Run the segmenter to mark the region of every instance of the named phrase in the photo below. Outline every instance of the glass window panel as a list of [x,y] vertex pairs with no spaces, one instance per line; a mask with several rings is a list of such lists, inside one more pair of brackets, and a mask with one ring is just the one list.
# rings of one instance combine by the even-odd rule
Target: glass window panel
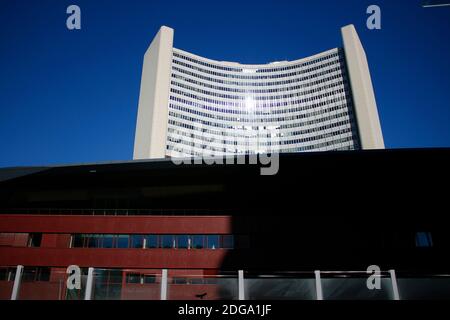
[[233,249],[234,247],[234,239],[233,235],[223,235],[222,238],[222,248],[229,249]]
[[144,283],[156,283],[156,276],[154,275],[144,275]]
[[126,282],[129,283],[140,283],[141,276],[139,275],[141,274],[132,273],[128,273],[126,278]]
[[114,236],[112,235],[103,235],[102,248],[113,248],[113,244]]
[[39,281],[49,281],[50,279],[50,268],[48,267],[41,267],[39,268],[38,269],[38,274],[36,280]]
[[182,278],[176,277],[174,278],[173,279],[173,284],[187,284],[187,280],[186,278]]
[[147,236],[146,237],[146,248],[157,248],[158,246],[158,236],[156,235],[149,235]]
[[431,233],[429,232],[417,232],[416,235],[416,246],[419,247],[432,247],[433,244],[432,241]]
[[[167,291],[168,295],[168,300],[197,300],[201,299],[208,300],[231,300],[238,299],[238,284],[237,277],[234,276],[230,277],[225,276],[215,277],[217,281],[209,280],[212,276],[205,277],[209,279],[207,280],[202,276],[194,277],[186,275],[186,276],[179,275],[173,278],[173,280],[169,282]],[[212,285],[208,285],[208,281],[211,281]],[[188,269],[186,274],[190,274]]]
[[279,277],[276,278],[272,277],[249,277],[244,280],[246,291],[245,289],[246,299],[251,300],[316,300],[316,295],[315,278],[301,278]]
[[201,278],[192,278],[191,280],[190,278],[190,283],[194,285],[204,284],[203,283],[203,279]]
[[204,235],[194,235],[192,238],[192,247],[196,249],[200,249],[204,248]]
[[205,278],[204,280],[205,284],[217,284],[218,282],[217,278],[209,277],[211,278]]
[[116,269],[94,269],[94,277],[93,300],[115,300],[120,299],[121,295],[122,279],[122,270]]
[[21,280],[24,282],[31,282],[35,281],[37,272],[37,268],[33,267],[25,267],[23,271]]
[[87,246],[90,248],[96,248],[100,247],[101,238],[97,235],[92,234],[88,236],[87,242]]
[[337,277],[333,278],[322,278],[321,280],[324,300],[393,300],[393,286],[390,278],[381,278],[381,288],[370,290],[367,286],[367,277]]
[[42,238],[42,233],[32,233],[31,235],[30,233],[29,246],[32,247],[40,247]]
[[177,238],[177,247],[180,248],[184,249],[188,248],[189,242],[189,236],[187,235],[178,235]]
[[397,278],[400,300],[437,300],[450,299],[450,277],[445,276],[441,277],[419,278]]
[[162,235],[161,238],[162,239],[161,242],[162,248],[173,248],[174,246],[174,239],[175,239],[173,235]]
[[144,236],[142,235],[131,235],[130,237],[131,243],[131,247],[134,248],[143,248],[143,244]]
[[117,243],[117,247],[120,248],[127,248],[129,247],[128,243],[129,241],[129,236],[127,235],[118,235],[116,239]]
[[72,247],[83,247],[83,245],[84,235],[78,234],[74,235],[73,234],[73,238]]
[[210,249],[215,249],[219,248],[219,235],[208,235],[207,238],[207,248]]

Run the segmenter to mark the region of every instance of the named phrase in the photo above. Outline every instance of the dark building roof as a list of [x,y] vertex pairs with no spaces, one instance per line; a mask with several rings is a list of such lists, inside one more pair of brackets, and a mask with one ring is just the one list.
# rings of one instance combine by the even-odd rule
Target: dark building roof
[[444,202],[447,196],[444,186],[448,183],[450,175],[450,149],[397,149],[391,150],[300,153],[280,155],[278,174],[270,176],[260,175],[260,164],[249,164],[241,165],[209,165],[203,164],[177,165],[167,159],[41,167],[7,168],[0,170],[0,207],[4,209],[23,208],[49,208],[172,209],[229,209],[244,210],[248,213],[276,210],[283,208],[312,211],[343,210],[348,213],[374,208],[378,207],[403,208],[396,211],[396,216],[406,214],[405,209],[424,205],[429,213],[431,207]]

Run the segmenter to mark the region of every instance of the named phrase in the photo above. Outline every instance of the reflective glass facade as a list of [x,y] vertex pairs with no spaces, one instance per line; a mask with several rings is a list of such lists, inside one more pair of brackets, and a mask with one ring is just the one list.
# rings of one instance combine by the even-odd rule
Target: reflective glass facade
[[235,154],[245,154],[340,150],[351,150],[360,148],[353,108],[351,91],[348,79],[343,49],[337,48],[303,59],[287,62],[277,62],[264,65],[244,65],[207,59],[173,48],[170,89],[166,156],[217,156]]

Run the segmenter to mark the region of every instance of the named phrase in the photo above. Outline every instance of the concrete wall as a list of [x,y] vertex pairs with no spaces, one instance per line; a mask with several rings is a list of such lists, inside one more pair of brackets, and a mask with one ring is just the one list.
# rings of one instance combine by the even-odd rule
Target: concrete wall
[[168,106],[170,83],[172,56],[173,39],[174,31],[170,28],[162,26],[150,45],[144,56],[137,120],[135,138],[133,159],[164,158],[165,156],[168,115]]
[[384,142],[379,119],[376,102],[371,79],[366,55],[363,48],[357,33],[353,25],[348,25],[341,29],[343,44],[351,88],[353,96],[354,107],[361,144],[361,149],[384,149]]

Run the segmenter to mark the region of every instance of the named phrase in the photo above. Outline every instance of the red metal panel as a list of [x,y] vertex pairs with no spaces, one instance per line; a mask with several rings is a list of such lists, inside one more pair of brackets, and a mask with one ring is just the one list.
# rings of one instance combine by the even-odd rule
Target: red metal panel
[[49,234],[43,234],[42,236],[41,247],[54,248],[69,248],[70,244],[71,235],[69,234],[56,234],[53,233]]
[[42,266],[65,267],[73,264],[83,267],[124,268],[153,268],[158,269],[162,268],[193,269],[201,268],[208,269],[219,269],[228,251],[229,250],[217,249],[190,249],[107,249],[73,248],[68,249],[58,248],[20,248],[4,247],[0,249],[0,265],[9,266],[21,265],[30,266]]
[[28,234],[26,233],[4,233],[0,234],[0,246],[8,246],[19,247],[23,247],[27,246],[28,240]]
[[42,282],[22,282],[20,288],[19,295],[18,299],[23,300],[61,300],[65,298],[65,293],[66,291],[64,281],[49,282],[46,281]]
[[41,244],[40,246],[42,247],[55,248],[58,235],[56,234],[43,234],[42,237]]
[[112,233],[135,234],[145,233],[166,234],[178,234],[182,233],[199,234],[209,233],[214,234],[226,234],[231,233],[231,216],[85,216],[81,215],[77,216],[57,215],[2,215],[0,218],[0,232],[31,232],[54,233]]
[[71,234],[59,234],[57,235],[56,246],[58,248],[66,248],[70,247]]
[[9,300],[11,297],[13,286],[14,281],[0,281],[0,300]]

